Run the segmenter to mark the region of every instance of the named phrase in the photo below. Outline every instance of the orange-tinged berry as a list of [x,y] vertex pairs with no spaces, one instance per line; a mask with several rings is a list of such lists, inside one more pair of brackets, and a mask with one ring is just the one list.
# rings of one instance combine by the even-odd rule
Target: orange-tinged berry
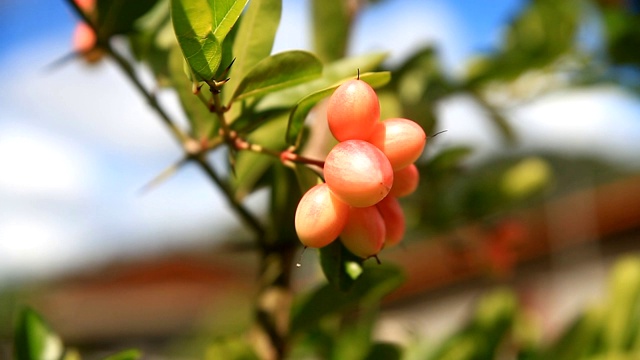
[[375,205],[382,217],[384,222],[386,231],[385,236],[385,242],[384,246],[387,247],[393,246],[399,243],[404,238],[406,223],[404,213],[398,199],[392,196],[388,196]]
[[393,171],[387,158],[380,150],[368,142],[360,140],[349,140],[337,144],[330,152],[325,161],[323,172],[326,183],[335,195],[344,202],[355,207],[366,207],[376,204],[388,194],[393,184]]
[[423,151],[426,141],[426,134],[420,125],[411,120],[400,118],[394,118],[383,121],[377,124],[372,134],[368,140],[382,151],[388,158],[394,170],[399,170],[413,163],[419,158]]
[[419,184],[419,177],[420,177],[418,169],[415,164],[411,164],[403,168],[394,172],[394,180],[393,185],[388,196],[401,197],[407,196],[415,192]]
[[357,139],[358,140],[366,140],[371,134],[375,125],[379,120],[380,116],[380,107],[377,95],[374,90],[370,85],[363,81],[354,79],[347,81],[339,86],[330,97],[327,106],[327,119],[330,131],[337,140],[342,141]]
[[78,23],[74,31],[72,41],[74,50],[78,53],[89,63],[94,63],[102,59],[104,55],[104,50],[96,46],[97,40],[97,36],[91,27],[82,21],[81,23]]
[[359,208],[350,207],[347,222],[340,236],[341,241],[346,248],[355,255],[364,258],[368,258],[379,253],[384,244],[385,234],[385,228],[384,221],[376,206],[369,206],[371,207]]
[[342,231],[346,223],[349,209],[349,206],[333,196],[327,185],[323,183],[313,187],[306,192],[301,199],[297,207],[295,215],[295,225],[296,231],[301,242],[306,246],[316,248],[324,247],[335,240]]

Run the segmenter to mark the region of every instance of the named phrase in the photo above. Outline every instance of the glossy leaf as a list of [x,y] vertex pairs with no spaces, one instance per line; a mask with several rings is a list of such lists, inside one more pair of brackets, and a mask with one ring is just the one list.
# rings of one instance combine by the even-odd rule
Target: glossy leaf
[[238,86],[233,96],[233,101],[237,101],[250,97],[258,97],[276,91],[318,78],[322,73],[322,64],[313,54],[303,51],[289,51],[267,57],[259,62],[242,80]]
[[213,32],[217,39],[222,42],[235,24],[242,13],[242,12],[249,0],[209,0],[211,10],[213,17]]
[[361,74],[375,70],[382,62],[386,57],[386,53],[373,53],[344,59],[325,65],[323,71],[322,77],[318,79],[307,82],[291,88],[278,91],[268,95],[260,101],[256,108],[259,111],[276,108],[291,108],[303,98],[311,93],[322,90],[348,78],[355,79],[359,68]]
[[[301,99],[292,110],[287,127],[286,138],[287,143],[296,147],[300,145],[300,138],[306,117],[313,107],[321,100],[331,95],[340,84],[348,79],[329,87],[312,93]],[[360,75],[360,79],[366,82],[374,88],[383,86],[389,82],[391,78],[390,72],[378,72],[374,73],[365,73]]]
[[60,339],[45,322],[38,313],[29,308],[25,308],[20,313],[14,336],[14,355],[16,360],[29,360],[60,359],[64,351],[63,345]]
[[223,89],[224,101],[228,102],[239,83],[251,70],[257,63],[271,54],[272,49],[275,37],[280,21],[282,6],[281,0],[252,0],[241,20],[233,47],[233,53],[236,60],[230,72],[229,76],[232,80]]
[[[173,87],[177,93],[190,126],[192,136],[196,139],[208,139],[214,134],[219,124],[215,114],[209,111],[207,105],[200,100],[193,92],[193,83],[185,76],[184,69],[184,59],[179,49],[176,47],[170,51],[169,60],[170,79]],[[209,92],[202,92],[202,96],[211,96]]]
[[199,80],[212,80],[220,64],[222,54],[220,42],[213,32],[212,23],[213,21],[211,12],[207,0],[171,0],[171,15],[175,33],[184,57],[187,61],[190,67]]
[[[266,171],[278,160],[272,156],[257,153],[249,151],[242,151],[237,154],[235,166],[235,175],[231,180],[231,184],[234,190],[237,199],[242,199],[247,195],[253,191]],[[280,116],[265,123],[249,135],[248,140],[254,143],[259,144],[267,148],[277,150],[283,150],[287,147],[280,134],[285,130],[287,120],[285,116]]]
[[342,244],[340,241],[335,241],[330,244],[320,249],[320,262],[322,270],[326,278],[331,285],[340,290],[345,291],[349,290],[353,284],[355,280],[352,275],[353,271],[347,271],[347,266],[353,266],[353,263],[358,264],[362,264],[363,260],[349,252]]

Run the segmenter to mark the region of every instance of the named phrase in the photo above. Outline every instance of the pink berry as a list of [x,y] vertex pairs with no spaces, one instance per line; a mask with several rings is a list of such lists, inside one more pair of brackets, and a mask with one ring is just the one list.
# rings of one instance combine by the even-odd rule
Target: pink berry
[[296,231],[301,242],[306,246],[316,248],[324,247],[336,239],[343,229],[346,224],[349,206],[333,196],[327,185],[323,183],[313,187],[306,192],[301,199],[297,207],[295,215],[295,225]]
[[382,151],[388,158],[394,170],[399,170],[409,165],[417,160],[422,153],[426,142],[426,134],[420,125],[411,120],[400,118],[392,118],[379,123],[368,140]]
[[398,199],[392,196],[388,196],[375,205],[382,217],[384,222],[386,231],[385,238],[385,247],[393,246],[397,244],[402,240],[404,236],[406,223],[404,213]]
[[371,86],[362,80],[349,80],[339,86],[330,97],[327,106],[327,119],[330,131],[337,140],[342,141],[355,139],[360,140],[366,140],[371,134],[375,124],[379,121],[380,115],[380,107],[377,95]]
[[383,247],[385,236],[385,228],[384,221],[378,209],[374,206],[359,208],[350,207],[347,222],[340,236],[341,241],[346,248],[355,255],[363,258],[367,258],[376,255]]
[[388,196],[392,196],[400,198],[412,194],[417,189],[419,182],[419,172],[415,164],[411,164],[403,168],[394,172],[394,180],[393,185]]
[[326,158],[323,171],[326,183],[335,195],[344,202],[355,207],[367,207],[375,204],[385,197],[390,190],[393,183],[393,171],[388,159],[380,150],[368,142],[360,140],[349,140],[337,144],[330,152]]

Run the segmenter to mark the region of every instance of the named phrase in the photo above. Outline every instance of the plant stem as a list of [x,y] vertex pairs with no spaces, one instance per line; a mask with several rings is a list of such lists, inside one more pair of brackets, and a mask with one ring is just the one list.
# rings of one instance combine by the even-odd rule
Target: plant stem
[[[146,89],[137,76],[133,68],[125,58],[116,51],[107,43],[104,47],[108,54],[112,57],[134,85],[139,92],[147,101],[150,106],[158,115],[187,153],[193,153],[189,148],[193,140],[179,128],[174,123],[158,102],[155,96]],[[264,242],[265,232],[262,225],[253,214],[252,214],[241,204],[236,199],[228,184],[222,180],[204,158],[200,156],[193,156],[199,166],[220,189],[231,207],[241,219],[246,224],[251,228],[259,242]]]

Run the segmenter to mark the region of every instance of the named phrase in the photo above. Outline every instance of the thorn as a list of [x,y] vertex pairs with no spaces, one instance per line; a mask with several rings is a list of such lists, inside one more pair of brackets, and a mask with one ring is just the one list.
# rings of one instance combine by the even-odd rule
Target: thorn
[[429,136],[431,138],[433,138],[443,133],[447,132],[446,128],[445,130],[440,131],[434,134]]
[[298,261],[296,264],[296,267],[300,268],[302,265],[302,257],[307,248],[307,246],[304,246],[302,251],[299,256]]
[[49,72],[55,70],[77,58],[78,58],[81,54],[75,51],[73,51],[66,54],[46,65],[45,66],[43,70],[46,72]]
[[141,196],[145,194],[165,181],[171,176],[179,170],[187,161],[189,157],[185,157],[180,160],[176,163],[171,165],[142,187],[138,192]]
[[360,70],[361,69],[357,68],[357,80],[360,80]]

